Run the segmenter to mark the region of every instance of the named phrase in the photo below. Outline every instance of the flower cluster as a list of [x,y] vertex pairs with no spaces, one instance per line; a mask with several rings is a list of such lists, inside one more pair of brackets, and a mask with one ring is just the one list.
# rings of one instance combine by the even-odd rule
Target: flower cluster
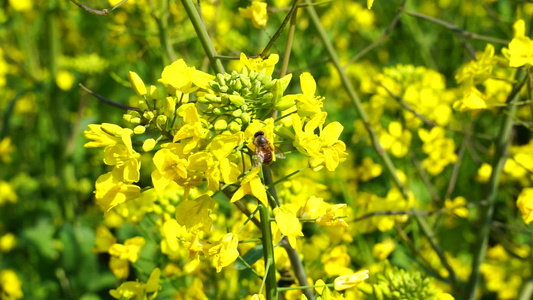
[[[190,67],[181,59],[164,68],[159,81],[164,87],[147,86],[136,73],[130,72],[129,78],[133,89],[139,98],[138,108],[129,110],[122,119],[134,128],[123,128],[114,124],[90,124],[84,135],[91,140],[84,146],[89,148],[98,147],[104,148],[104,163],[114,168],[97,179],[95,195],[96,201],[104,209],[108,217],[112,214],[139,224],[145,214],[153,212],[161,215],[156,224],[161,236],[161,252],[171,260],[181,259],[185,251],[190,263],[197,261],[202,254],[218,272],[239,258],[239,233],[248,221],[241,223],[236,232],[225,232],[215,224],[217,204],[215,197],[222,192],[228,195],[231,203],[244,199],[249,195],[265,206],[272,206],[276,222],[273,226],[275,242],[285,235],[293,247],[298,247],[297,238],[303,236],[301,224],[297,216],[311,218],[318,224],[326,226],[347,226],[342,210],[347,205],[331,205],[323,201],[307,202],[294,206],[288,197],[286,203],[278,207],[273,206],[272,197],[264,182],[260,165],[276,162],[278,148],[295,149],[308,158],[308,165],[314,170],[326,169],[333,172],[347,156],[345,144],[339,139],[344,127],[338,122],[326,123],[327,113],[322,111],[324,98],[316,95],[316,82],[308,72],[300,76],[301,94],[285,94],[291,80],[291,74],[279,79],[272,78],[274,67],[278,60],[277,54],[265,59],[250,59],[241,54],[241,70],[214,76]],[[136,263],[145,240],[141,237],[133,237],[120,244],[105,226],[97,231],[95,252],[108,252],[111,256],[110,267],[118,278],[126,278],[129,273],[128,263]],[[151,182],[153,187],[141,188],[139,182],[146,164],[151,171]],[[178,205],[173,208],[166,196],[173,193],[179,194]],[[119,288],[113,294],[123,294],[129,289]],[[146,154],[151,154],[151,162],[141,159]],[[277,119],[271,117],[274,110],[281,116]],[[171,269],[164,268],[163,274],[172,273]],[[267,140],[258,143],[258,135]]]

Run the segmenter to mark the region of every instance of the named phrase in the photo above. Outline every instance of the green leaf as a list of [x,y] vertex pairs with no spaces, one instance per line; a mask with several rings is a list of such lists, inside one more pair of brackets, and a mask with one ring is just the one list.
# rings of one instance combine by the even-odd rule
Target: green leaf
[[[263,256],[263,248],[262,244],[259,244],[250,250],[242,257],[244,261],[246,261],[247,264],[251,266],[252,265]],[[242,261],[243,260],[237,260],[234,265],[234,269],[240,270],[244,270],[248,268]]]

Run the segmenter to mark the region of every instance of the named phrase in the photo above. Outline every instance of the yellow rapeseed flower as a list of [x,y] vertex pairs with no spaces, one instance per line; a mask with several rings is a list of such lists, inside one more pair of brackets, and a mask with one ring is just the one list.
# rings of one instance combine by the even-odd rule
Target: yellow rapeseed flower
[[517,201],[517,205],[522,215],[523,221],[527,224],[531,223],[533,220],[533,188],[524,188],[519,195]]
[[252,1],[251,5],[245,8],[239,8],[239,12],[241,16],[246,18],[250,18],[255,28],[260,29],[266,27],[268,19],[267,8],[267,3],[259,1]]
[[22,282],[14,271],[10,269],[0,270],[0,289],[2,292],[0,295],[1,299],[5,299],[14,300],[23,298],[22,286]]
[[365,280],[369,278],[369,272],[368,270],[364,270],[353,274],[338,276],[334,281],[334,287],[336,291],[344,290],[346,289],[355,287]]

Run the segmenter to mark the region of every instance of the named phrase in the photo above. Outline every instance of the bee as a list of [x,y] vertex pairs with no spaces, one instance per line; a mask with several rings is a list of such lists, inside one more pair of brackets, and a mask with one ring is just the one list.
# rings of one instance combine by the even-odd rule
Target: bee
[[278,158],[285,158],[284,154],[273,146],[265,135],[263,131],[259,131],[254,134],[254,144],[256,148],[255,153],[252,159],[252,164],[254,168],[262,164],[265,165],[270,165],[273,161],[274,155]]

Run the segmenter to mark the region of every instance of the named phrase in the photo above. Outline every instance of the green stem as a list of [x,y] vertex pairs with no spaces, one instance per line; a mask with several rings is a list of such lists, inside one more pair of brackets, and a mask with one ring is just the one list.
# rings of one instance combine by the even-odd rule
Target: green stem
[[276,270],[274,264],[274,248],[272,242],[272,236],[269,212],[269,208],[260,204],[258,205],[261,221],[262,242],[263,246],[263,256],[265,264],[265,272],[264,283],[266,283],[266,300],[273,300],[277,299],[277,293]]
[[158,12],[152,0],[150,0],[149,3],[151,7],[152,11],[152,15],[155,20],[157,24],[159,33],[159,37],[161,44],[165,51],[167,55],[167,59],[163,59],[163,62],[166,66],[169,62],[174,62],[176,59],[176,54],[173,48],[171,43],[169,42],[168,27],[168,0],[164,0],[160,2],[161,6]]
[[289,287],[281,287],[277,289],[280,291],[285,291],[296,290],[307,289],[325,287],[334,287],[334,283],[329,283],[331,284],[317,285],[307,286]]
[[267,185],[268,188],[271,189],[276,185],[281,182],[282,182],[295,175],[308,168],[310,167],[308,166],[306,166],[293,172]]
[[207,56],[213,69],[217,73],[226,73],[220,59],[216,58],[217,54],[212,43],[204,24],[201,19],[196,9],[192,0],[181,0],[182,3],[190,19]]
[[481,227],[478,233],[479,241],[474,245],[478,248],[474,248],[474,259],[472,263],[472,272],[470,276],[464,299],[475,299],[476,289],[480,275],[480,267],[484,260],[486,255],[487,248],[490,232],[490,227],[497,199],[499,178],[506,160],[508,147],[511,140],[511,133],[513,125],[513,119],[516,109],[516,103],[520,97],[519,91],[526,82],[527,78],[526,74],[521,73],[519,83],[511,92],[508,98],[508,113],[504,118],[500,133],[496,145],[496,151],[494,156],[494,160],[492,164],[492,171],[488,188],[488,194],[486,198],[488,205],[480,212]]
[[531,299],[531,298],[533,294],[533,278],[530,278],[522,287],[521,291],[517,299],[518,300],[526,300]]
[[[297,8],[291,16],[289,29],[285,51],[281,68],[280,78],[284,77],[287,73],[288,67],[289,62],[293,44],[294,36],[296,26],[297,12]],[[293,0],[293,6],[297,4],[298,0]]]
[[377,153],[382,159],[385,166],[393,178],[393,180],[402,193],[405,199],[408,199],[408,195],[404,186],[401,182],[398,176],[395,168],[390,158],[380,144],[376,133],[371,124],[367,115],[362,106],[361,102],[340,62],[338,55],[329,39],[325,30],[321,24],[315,9],[311,4],[312,4],[311,0],[306,0],[307,5],[306,9],[309,15],[311,21],[319,33],[321,40],[338,72],[342,83],[363,123],[370,136],[374,148]]

